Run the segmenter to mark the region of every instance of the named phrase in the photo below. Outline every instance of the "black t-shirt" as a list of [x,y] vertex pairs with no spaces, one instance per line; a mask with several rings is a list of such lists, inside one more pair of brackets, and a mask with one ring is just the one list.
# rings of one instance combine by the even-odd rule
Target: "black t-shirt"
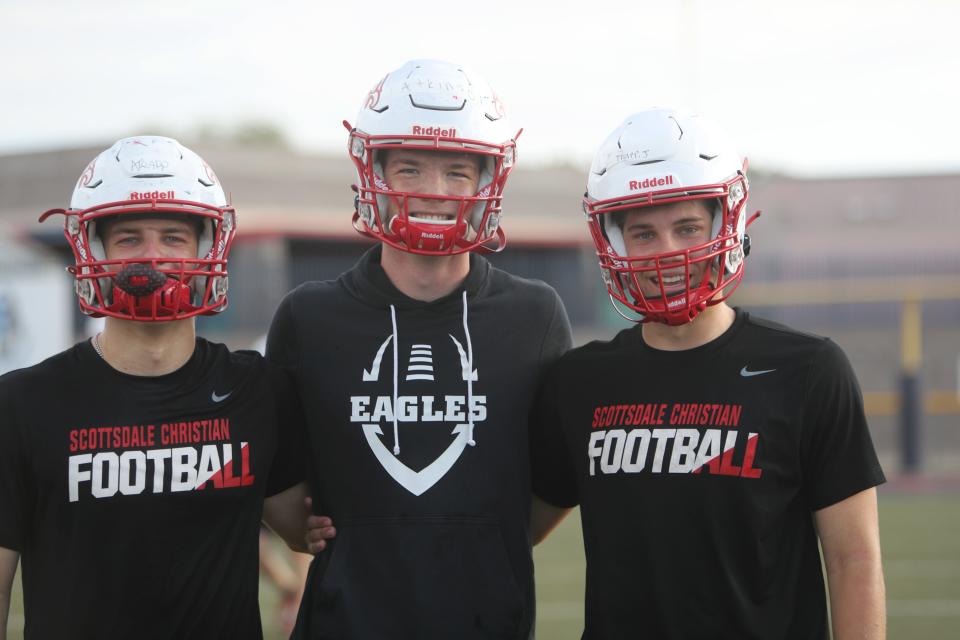
[[562,507],[580,503],[587,565],[585,639],[827,638],[827,614],[819,553],[811,513],[884,481],[866,425],[859,388],[845,355],[834,343],[738,312],[733,326],[718,339],[690,351],[661,352],[644,344],[639,326],[622,332],[609,342],[595,342],[567,353],[548,375],[540,396],[532,439],[534,490],[542,499]]
[[300,480],[299,440],[303,431],[295,392],[280,373],[254,352],[229,352],[225,346],[198,339],[192,358],[176,372],[157,377],[136,377],[113,370],[86,341],[33,367],[5,374],[0,380],[0,546],[21,552],[27,638],[117,639],[261,638],[258,597],[258,534],[264,496],[284,490]]
[[413,301],[394,288],[379,264],[379,248],[368,252],[356,267],[336,281],[303,284],[285,298],[277,312],[268,339],[268,357],[288,368],[296,379],[308,422],[314,505],[336,523],[339,534],[313,564],[294,637],[319,638],[436,639],[528,638],[533,624],[533,571],[528,529],[530,502],[528,419],[544,369],[570,346],[569,325],[559,296],[547,285],[510,276],[471,254],[470,273],[463,285],[446,297],[430,302]]

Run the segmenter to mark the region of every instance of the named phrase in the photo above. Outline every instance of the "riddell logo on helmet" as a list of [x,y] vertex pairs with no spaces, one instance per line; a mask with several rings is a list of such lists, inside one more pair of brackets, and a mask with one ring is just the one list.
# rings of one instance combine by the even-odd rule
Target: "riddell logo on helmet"
[[421,125],[412,125],[412,135],[423,135],[445,137],[456,137],[456,128],[444,129],[433,126],[425,127]]
[[173,190],[162,192],[158,191],[146,192],[131,192],[129,198],[132,200],[146,200],[150,199],[163,200],[167,200],[176,199],[176,196]]
[[641,181],[635,180],[630,180],[627,187],[631,190],[636,190],[647,189],[662,186],[673,185],[674,182],[672,174],[671,176],[661,177],[655,177],[647,178]]

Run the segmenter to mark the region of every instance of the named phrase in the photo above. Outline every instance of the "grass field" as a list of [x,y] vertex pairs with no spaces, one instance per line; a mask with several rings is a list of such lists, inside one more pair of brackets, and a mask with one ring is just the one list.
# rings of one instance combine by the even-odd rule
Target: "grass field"
[[[892,640],[946,640],[960,637],[960,495],[892,495],[881,491],[880,503],[881,535],[888,610],[888,637]],[[584,568],[578,517],[574,514],[541,545],[535,549],[538,597],[538,637],[547,640],[579,640],[583,617],[582,605]]]
[[[881,491],[880,507],[881,531],[888,602],[888,637],[892,640],[944,640],[957,638],[960,627],[960,495],[902,495]],[[538,637],[544,640],[578,640],[582,626],[582,607],[584,567],[578,516],[574,514],[535,550],[538,597]],[[277,640],[283,637],[272,624],[272,612],[275,596],[267,584],[263,584],[261,597],[266,639]],[[10,640],[22,639],[22,611],[18,580],[11,609]]]

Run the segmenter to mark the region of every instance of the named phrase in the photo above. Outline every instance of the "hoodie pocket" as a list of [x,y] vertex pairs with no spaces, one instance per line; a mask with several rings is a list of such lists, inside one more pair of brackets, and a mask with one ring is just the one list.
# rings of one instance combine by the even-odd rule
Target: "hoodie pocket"
[[338,524],[338,535],[323,573],[314,577],[311,618],[311,637],[346,639],[384,638],[447,639],[514,639],[527,636],[522,628],[525,602],[510,563],[497,519],[481,517],[441,517],[342,519]]

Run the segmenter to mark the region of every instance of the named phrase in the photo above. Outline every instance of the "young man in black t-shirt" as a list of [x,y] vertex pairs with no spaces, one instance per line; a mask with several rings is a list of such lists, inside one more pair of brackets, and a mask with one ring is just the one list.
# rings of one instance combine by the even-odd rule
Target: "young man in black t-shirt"
[[[226,306],[227,257],[235,230],[235,217],[211,168],[198,156],[169,138],[146,136],[121,140],[92,161],[77,183],[69,209],[47,212],[65,215],[65,233],[76,257],[76,286],[83,312],[106,319],[102,333],[34,366],[0,377],[0,594],[8,595],[18,561],[22,562],[26,638],[261,638],[258,599],[258,544],[261,515],[293,544],[302,543],[304,489],[298,453],[302,429],[297,396],[285,378],[254,352],[234,352],[195,336],[195,315],[219,312]],[[0,602],[0,638],[5,637],[9,598]]]
[[349,153],[357,169],[357,229],[381,242],[336,281],[307,283],[288,294],[277,311],[268,339],[267,354],[295,375],[309,425],[312,490],[317,512],[332,516],[339,530],[329,549],[314,560],[294,636],[303,638],[454,639],[506,638],[524,640],[532,635],[534,615],[533,572],[529,533],[530,495],[527,422],[543,369],[569,347],[571,331],[557,293],[545,284],[515,277],[491,266],[477,251],[504,246],[500,222],[502,190],[514,162],[516,130],[510,128],[499,99],[484,80],[460,65],[419,59],[387,75],[368,95],[349,138]]
[[[540,393],[532,436],[534,490],[540,498],[560,509],[580,504],[587,566],[584,639],[828,638],[827,608],[818,542],[822,545],[835,637],[883,638],[885,621],[875,486],[884,481],[868,432],[858,385],[846,357],[832,341],[754,317],[724,302],[741,279],[750,241],[745,233],[748,184],[739,157],[717,130],[703,119],[682,111],[654,109],[631,115],[602,145],[591,168],[584,206],[611,299],[641,315],[641,323],[606,342],[594,342],[569,352],[552,368]],[[550,528],[533,532],[540,539]]]

